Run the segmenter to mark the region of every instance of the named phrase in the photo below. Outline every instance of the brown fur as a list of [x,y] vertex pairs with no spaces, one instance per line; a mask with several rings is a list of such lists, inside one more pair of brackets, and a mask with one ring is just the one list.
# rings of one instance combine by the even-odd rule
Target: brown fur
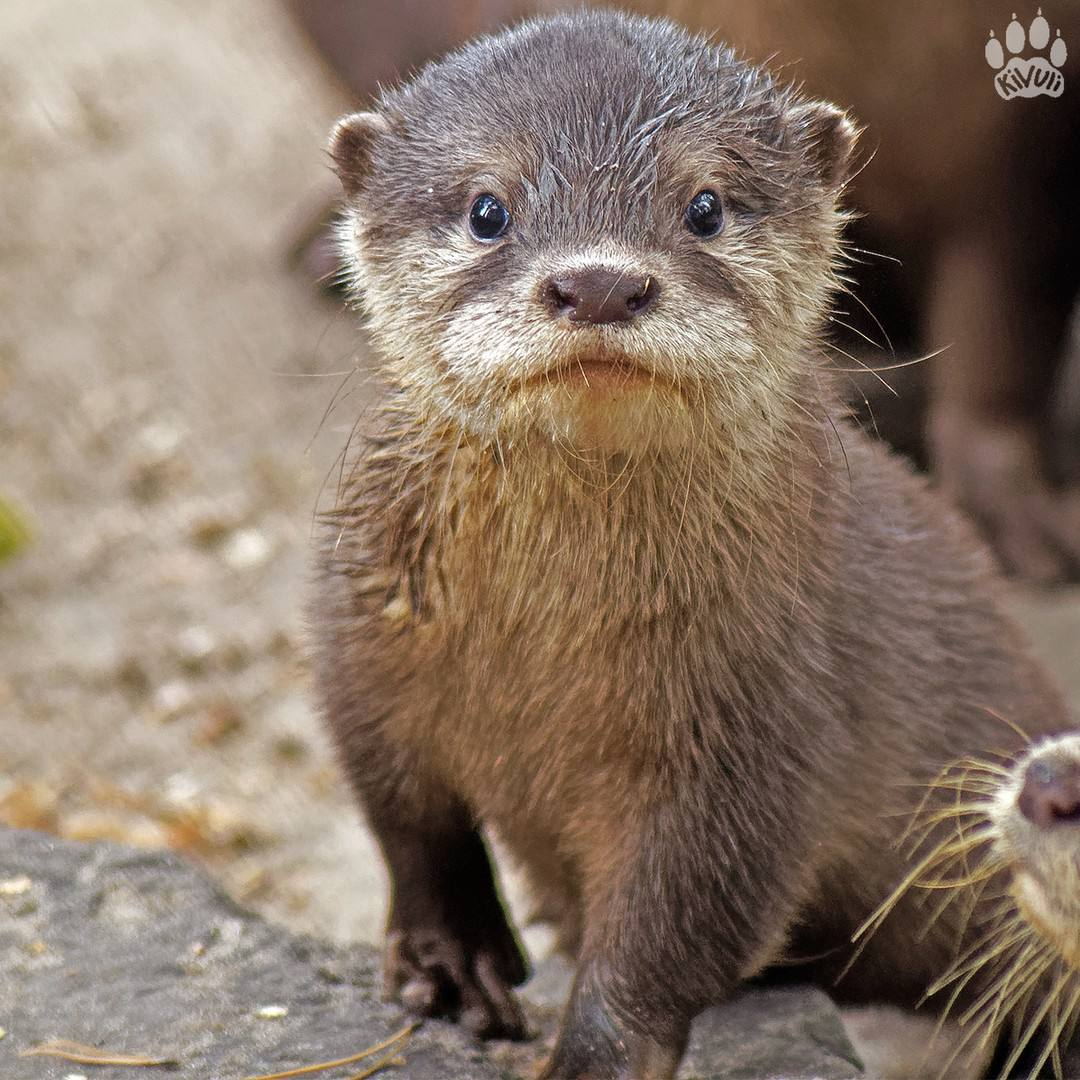
[[[894,364],[897,356],[866,349],[864,335],[881,344],[887,334],[901,357],[944,351],[931,362],[882,375],[899,396],[838,353],[866,423],[919,460],[927,458],[923,430],[929,405],[929,453],[945,487],[974,518],[1009,569],[1041,583],[1080,574],[1080,494],[1076,464],[1067,453],[1080,411],[1066,399],[1062,424],[1054,425],[1054,388],[1062,370],[1066,324],[1080,287],[1075,182],[1080,126],[1076,95],[1006,102],[999,99],[981,49],[992,26],[1000,40],[1011,15],[1010,7],[917,0],[895,4],[813,0],[624,0],[633,10],[674,17],[732,43],[750,57],[805,81],[807,91],[852,107],[869,127],[872,156],[851,187],[850,202],[868,215],[856,234],[858,293],[872,313],[850,302],[838,318],[855,329],[842,343],[868,363]],[[335,0],[304,0],[296,12],[355,93],[365,97],[391,75],[476,33],[533,11],[574,5],[572,0],[461,0],[438,5],[435,19],[426,0],[403,0],[380,14]],[[1046,13],[1067,42],[1080,41],[1080,4],[1062,0]],[[1035,9],[1017,14],[1027,24]]]
[[[671,1077],[694,1013],[775,963],[800,960],[800,975],[831,980],[850,958],[849,937],[903,873],[890,841],[917,785],[970,746],[1009,739],[993,710],[1041,731],[1065,726],[1060,705],[996,608],[984,557],[962,524],[906,468],[848,423],[814,342],[833,280],[841,215],[835,209],[853,128],[834,108],[807,102],[730,56],[668,25],[591,12],[530,24],[459,53],[339,127],[331,148],[352,195],[343,241],[385,362],[386,392],[323,536],[320,580],[312,610],[320,691],[331,728],[392,873],[388,986],[421,1011],[450,1012],[481,1033],[521,1034],[521,1017],[507,988],[526,974],[494,888],[478,827],[493,827],[528,871],[580,957],[579,975],[547,1077]],[[960,930],[946,918],[915,947],[904,902],[838,987],[844,997],[912,1004],[949,961]],[[538,298],[548,275],[589,262],[657,276],[661,298],[643,316],[617,326],[567,328]],[[513,230],[490,247],[470,240],[464,218],[479,191],[496,192],[512,210]],[[724,232],[703,242],[682,227],[682,207],[704,186],[728,200]],[[574,365],[609,359],[644,373],[635,381],[575,379]]]
[[[813,92],[855,109],[870,132],[874,154],[852,185],[851,201],[868,215],[857,244],[889,258],[861,257],[861,295],[894,335],[907,323],[911,351],[944,352],[918,372],[930,385],[927,436],[930,458],[946,490],[969,512],[1009,569],[1042,584],[1080,575],[1080,496],[1075,477],[1056,469],[1052,397],[1065,355],[1068,322],[1080,290],[1076,193],[1080,116],[1075,99],[1031,98],[1021,110],[998,97],[981,48],[992,28],[1000,39],[1015,10],[1026,30],[1036,8],[913,0],[903,4],[768,0],[628,0],[633,9],[670,16],[739,44],[750,58],[789,71]],[[1080,4],[1067,0],[1045,11],[1067,41],[1080,40]],[[855,304],[843,318],[879,342],[881,331]],[[910,435],[887,426],[896,399],[875,410],[890,440],[910,443]],[[897,388],[911,401],[913,388],[900,381]],[[867,377],[878,399],[890,395]]]

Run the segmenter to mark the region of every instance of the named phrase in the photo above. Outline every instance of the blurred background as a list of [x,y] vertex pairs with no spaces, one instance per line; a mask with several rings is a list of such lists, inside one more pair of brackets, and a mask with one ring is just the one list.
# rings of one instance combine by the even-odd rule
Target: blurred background
[[[46,0],[0,6],[0,822],[81,839],[104,838],[183,851],[201,861],[241,903],[333,940],[379,938],[384,894],[381,869],[312,710],[303,655],[303,607],[312,518],[354,423],[370,396],[369,359],[354,315],[317,279],[335,269],[323,235],[337,196],[324,148],[331,122],[372,92],[460,39],[531,9],[519,0],[275,1],[265,0]],[[985,51],[991,28],[1005,42],[1014,9],[997,3],[884,5],[828,0],[801,3],[640,2],[720,31],[751,55],[849,108],[868,128],[853,197],[864,218],[851,234],[858,301],[844,298],[832,330],[857,411],[939,476],[974,515],[1013,573],[1008,601],[1080,706],[1080,555],[1080,509],[1075,480],[1080,383],[1070,319],[1075,319],[1080,26],[1076,4],[1058,0],[1044,13],[1072,49],[1060,98],[1002,99]],[[1035,10],[1018,13],[1025,35],[1020,60],[1036,54]],[[944,347],[939,357],[911,367],[895,366]],[[876,366],[894,394],[859,364]]]

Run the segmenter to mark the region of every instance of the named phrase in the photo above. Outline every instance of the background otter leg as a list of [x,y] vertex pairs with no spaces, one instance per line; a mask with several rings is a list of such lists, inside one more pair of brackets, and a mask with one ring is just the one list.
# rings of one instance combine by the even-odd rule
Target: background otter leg
[[949,347],[935,363],[937,395],[928,420],[931,449],[945,489],[971,513],[1010,569],[1030,580],[1046,584],[1080,572],[1080,514],[1053,485],[1050,439],[1050,395],[1062,354],[1075,285],[1072,273],[1054,271],[1057,261],[1040,249],[1038,266],[1015,233],[1015,223],[991,214],[979,231],[968,230],[942,242],[931,303],[928,345]]
[[430,776],[413,755],[385,739],[378,723],[341,723],[331,714],[347,772],[381,848],[389,871],[391,890],[385,964],[386,993],[422,1015],[449,1015],[481,1037],[523,1038],[527,1032],[524,1017],[510,989],[527,978],[528,967],[501,903],[485,843],[465,805],[441,783]]

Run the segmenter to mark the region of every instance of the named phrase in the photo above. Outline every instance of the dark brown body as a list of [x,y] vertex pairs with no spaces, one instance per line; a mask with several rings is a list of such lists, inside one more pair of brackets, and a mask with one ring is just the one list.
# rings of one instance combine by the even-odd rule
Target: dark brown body
[[[508,991],[526,972],[496,894],[480,830],[491,827],[530,873],[543,907],[581,958],[577,981],[547,1077],[671,1077],[694,1014],[773,965],[797,964],[800,975],[829,983],[851,958],[851,935],[905,873],[893,840],[921,785],[972,748],[1015,748],[1011,717],[1033,734],[1065,727],[1062,706],[995,605],[994,583],[967,527],[902,464],[849,423],[811,336],[826,295],[850,125],[830,107],[804,103],[747,68],[663,26],[579,15],[479,46],[339,127],[331,150],[356,212],[345,238],[386,363],[388,386],[336,511],[327,517],[313,617],[319,687],[331,728],[392,873],[388,986],[419,1011],[452,1014],[482,1034],[521,1034],[522,1019]],[[954,956],[962,929],[946,916],[918,940],[927,913],[905,899],[837,987],[842,998],[913,1005]],[[542,302],[549,268],[582,249],[596,258],[640,259],[661,299],[643,315],[611,326],[570,325]],[[520,229],[492,247],[470,242],[461,219],[476,191],[502,183]],[[730,197],[728,226],[709,242],[688,238],[678,213],[704,176]],[[496,76],[519,80],[495,105],[486,95]],[[461,209],[426,201],[461,187]],[[602,85],[610,115],[582,99]],[[497,180],[505,159],[526,182]],[[480,163],[458,157],[483,143]]]
[[[882,326],[899,353],[869,351],[859,335],[839,336],[864,362],[885,364],[944,349],[925,369],[883,375],[901,394],[897,399],[873,377],[858,378],[857,365],[837,355],[839,365],[853,368],[851,400],[871,399],[863,418],[900,446],[925,459],[921,428],[928,423],[929,453],[947,489],[973,517],[1009,568],[1040,582],[1080,574],[1080,499],[1075,471],[1062,472],[1055,446],[1075,432],[1075,416],[1055,426],[1054,392],[1062,362],[1067,322],[1080,286],[1076,190],[1080,120],[1072,58],[1063,70],[1070,83],[1062,97],[1004,101],[997,94],[982,51],[990,28],[1002,39],[1013,8],[975,3],[853,4],[837,0],[743,2],[739,0],[633,0],[625,6],[650,14],[666,15],[719,37],[807,86],[808,91],[850,107],[869,130],[867,162],[851,187],[850,202],[866,213],[853,238],[862,253],[852,271],[872,316],[851,300],[838,318],[883,345]],[[438,18],[400,18],[400,8],[322,0],[296,6],[299,15],[353,90],[366,98],[378,83],[478,32],[560,3],[505,0],[441,5]],[[1080,55],[1080,4],[1062,0],[1046,14]],[[1035,9],[1017,12],[1026,27]]]

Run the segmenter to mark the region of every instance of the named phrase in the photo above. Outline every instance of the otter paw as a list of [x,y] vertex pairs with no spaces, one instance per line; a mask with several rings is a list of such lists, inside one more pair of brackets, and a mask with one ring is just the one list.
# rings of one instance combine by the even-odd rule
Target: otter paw
[[564,1015],[556,1044],[550,1056],[539,1069],[537,1080],[673,1080],[685,1047],[689,1026],[689,1018],[666,1014],[662,1008],[656,1018],[660,1027],[669,1032],[669,1039],[660,1040],[631,1030],[611,1006],[597,973],[603,970],[602,965],[594,964],[580,971]]
[[386,996],[419,1015],[453,1019],[479,1038],[525,1039],[529,1033],[523,1013],[511,989],[525,978],[526,970],[520,955],[507,956],[505,949],[480,945],[469,948],[448,931],[436,929],[392,930],[388,936],[384,968]]

